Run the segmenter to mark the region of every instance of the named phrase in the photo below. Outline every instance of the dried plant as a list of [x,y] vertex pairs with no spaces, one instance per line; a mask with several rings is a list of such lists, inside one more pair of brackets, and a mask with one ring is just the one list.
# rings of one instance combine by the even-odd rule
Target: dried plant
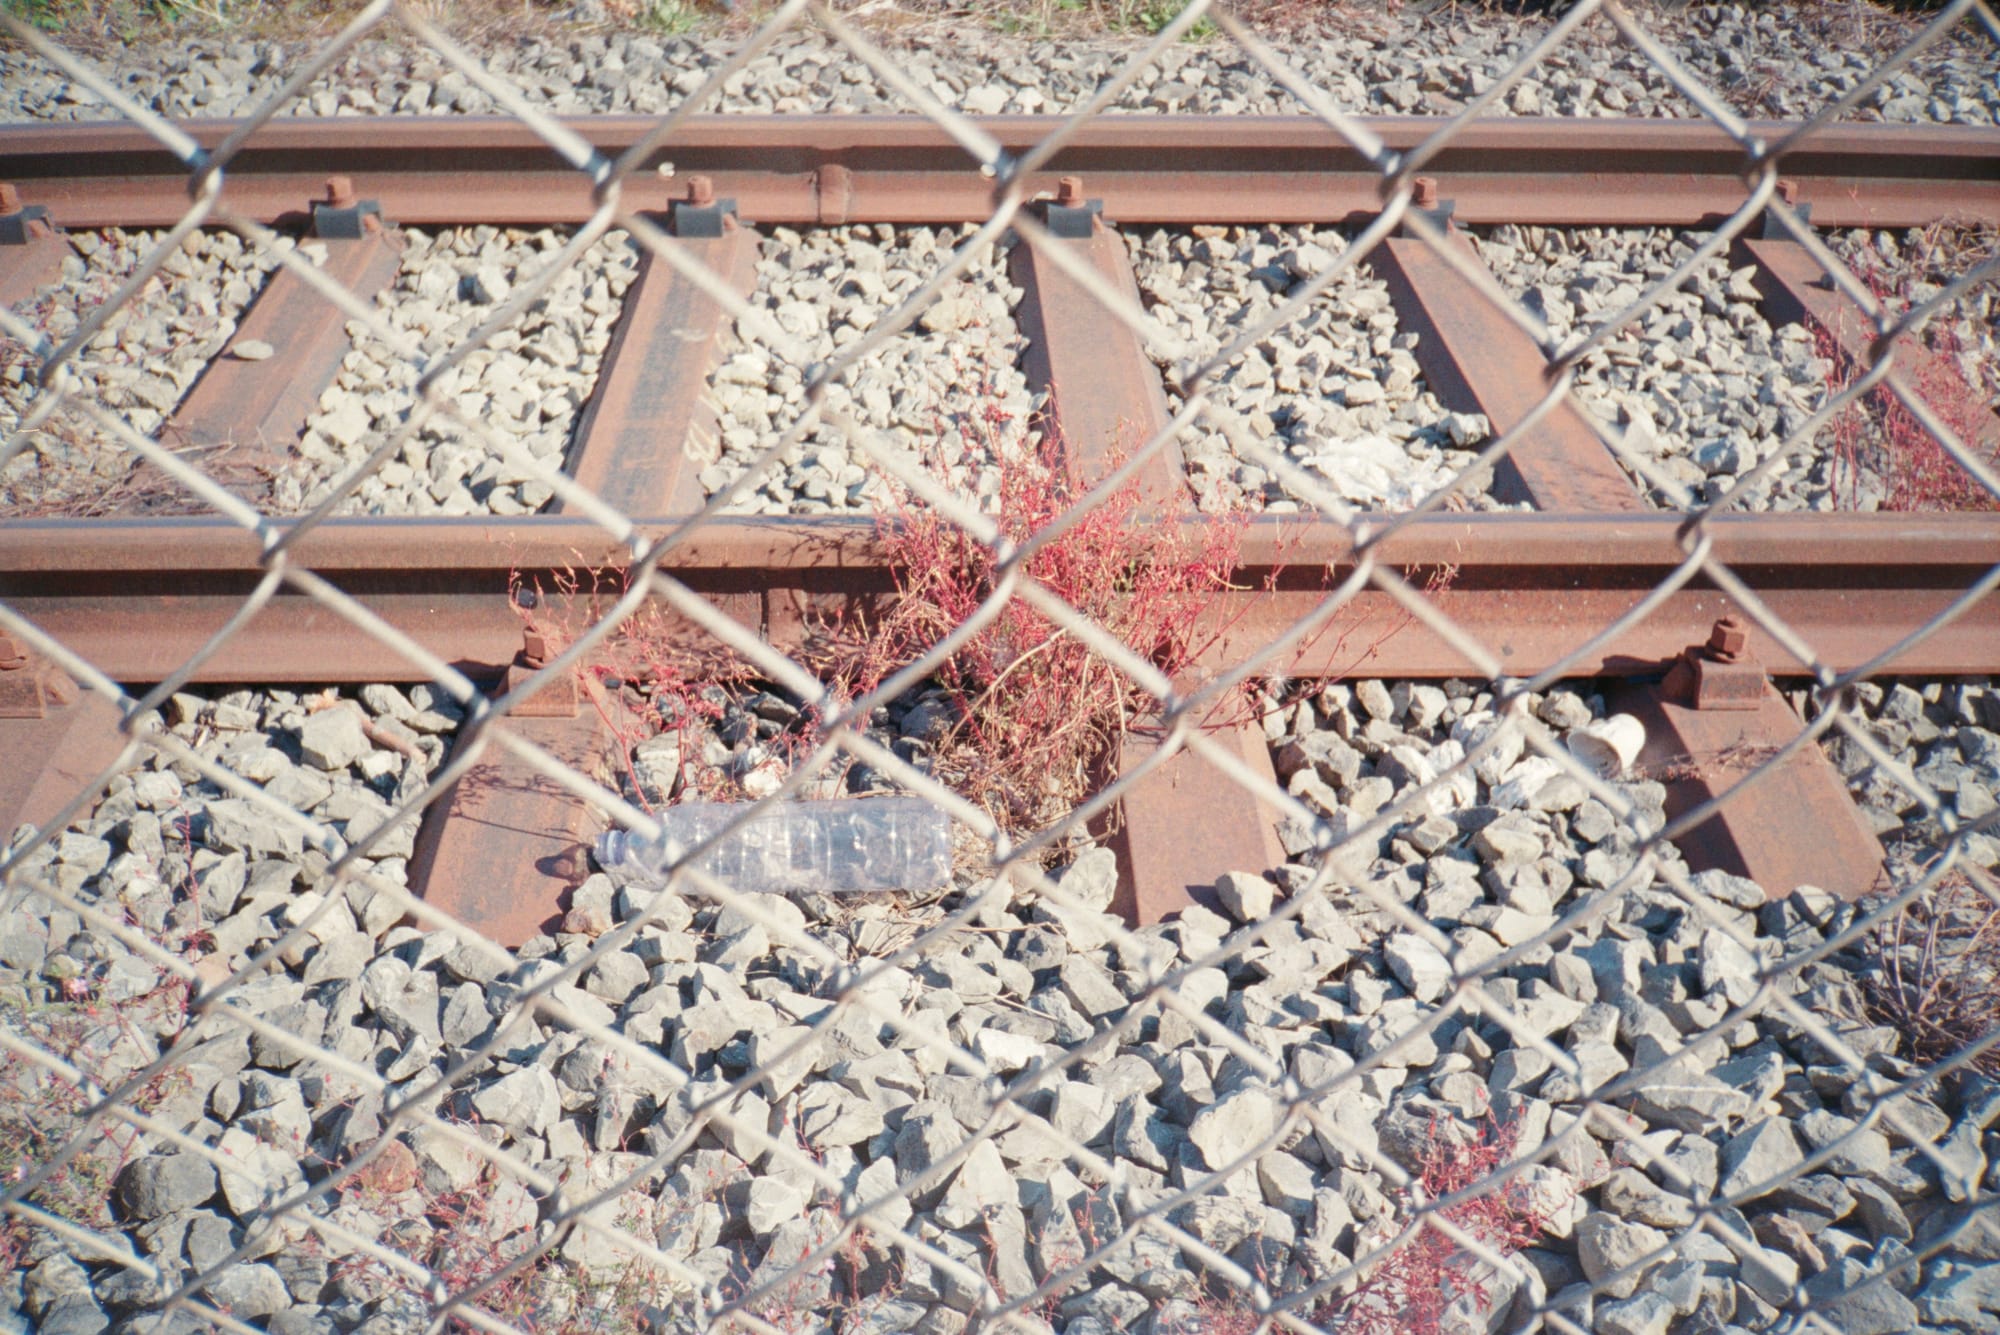
[[[1447,1134],[1434,1122],[1422,1150],[1415,1183],[1405,1194],[1411,1209],[1490,1183],[1490,1188],[1437,1210],[1435,1215],[1503,1259],[1539,1242],[1550,1221],[1549,1204],[1518,1178],[1497,1184],[1491,1180],[1515,1158],[1516,1126],[1487,1119],[1476,1124],[1471,1136]],[[1412,1232],[1372,1267],[1334,1312],[1341,1335],[1434,1335],[1448,1328],[1447,1316],[1455,1305],[1466,1302],[1482,1317],[1492,1306],[1490,1265],[1442,1231],[1427,1224]]]
[[1926,1064],[1942,1062],[1983,1043],[1988,1045],[1970,1059],[1971,1066],[1991,1076],[2000,1074],[2000,974],[2000,906],[1962,873],[1950,873],[1929,893],[1917,897],[1879,926],[1867,945],[1870,967],[1863,977],[1863,1004],[1870,1021],[1892,1027],[1906,1038],[1908,1059]]
[[[1014,834],[1041,829],[1082,802],[1122,733],[1156,703],[1080,637],[1017,595],[943,662],[936,675],[953,708],[948,732],[934,746],[934,771]],[[1190,669],[1213,636],[1203,619],[1235,567],[1243,519],[1188,526],[1139,523],[1140,492],[1130,484],[1112,493],[1028,558],[1021,572],[1171,678]],[[991,548],[937,512],[902,498],[881,516],[879,527],[898,594],[876,619],[852,615],[823,626],[813,665],[851,698],[874,691],[899,669],[923,656],[981,609],[1005,573]],[[996,519],[1005,538],[1019,544],[1061,519],[1080,495],[1067,470],[1065,444],[1051,433],[1004,469]],[[997,437],[1006,417],[994,407],[983,426]]]
[[[1848,509],[1857,505],[1864,468],[1881,473],[1888,489],[1881,508],[1898,513],[2000,509],[2000,499],[1979,484],[1885,385],[1842,410],[1830,425],[1835,497]],[[1862,283],[1889,310],[1898,311],[1920,298],[1919,287],[1941,283],[1991,256],[2000,242],[1990,225],[1938,224],[1919,233],[1892,264],[1872,248],[1860,250],[1851,266]],[[1904,361],[1900,376],[1909,387],[1970,449],[1981,450],[1982,437],[1990,438],[1995,413],[1991,398],[2000,385],[1976,383],[1959,373],[1967,352],[1953,308],[1946,308],[1925,327],[1921,338],[1934,357],[1919,370]],[[1830,365],[1829,393],[1838,393],[1863,373],[1827,328],[1814,326],[1815,355]],[[2000,467],[2000,459],[1988,452],[1986,463]]]

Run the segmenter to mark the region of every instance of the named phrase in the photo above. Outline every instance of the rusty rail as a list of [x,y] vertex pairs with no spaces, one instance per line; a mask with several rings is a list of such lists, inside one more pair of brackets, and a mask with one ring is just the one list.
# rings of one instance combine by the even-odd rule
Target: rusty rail
[[[238,606],[263,572],[257,539],[217,521],[15,521],[0,524],[0,598],[123,681],[156,680],[175,668]],[[1632,606],[1684,561],[1678,514],[1430,516],[1410,522],[1370,550],[1374,559],[1397,570],[1456,568],[1437,604],[1504,656],[1508,671],[1527,676],[1551,665]],[[1840,669],[1863,662],[1923,624],[1987,572],[2000,548],[2000,515],[1736,515],[1708,520],[1714,552]],[[361,599],[396,627],[476,676],[497,677],[520,647],[520,619],[507,604],[510,571],[530,577],[583,564],[615,571],[627,555],[586,519],[542,516],[516,519],[336,519],[322,524],[291,548],[292,558]],[[712,519],[675,546],[663,567],[783,645],[797,643],[806,610],[892,588],[871,519]],[[282,594],[202,668],[197,681],[414,681],[424,674],[303,594]],[[1246,526],[1237,583],[1255,588],[1279,571],[1274,593],[1259,604],[1220,651],[1262,644],[1354,566],[1357,545],[1343,527],[1271,518]],[[1342,649],[1321,639],[1301,670],[1443,678],[1472,666],[1378,592],[1357,597],[1347,645],[1372,644],[1380,630],[1401,627],[1364,660],[1342,664]],[[1626,634],[1574,666],[1575,675],[1653,673],[1736,607],[1699,578]],[[1887,667],[1909,673],[1982,673],[2000,661],[2000,598],[1989,597]],[[1755,647],[1777,673],[1804,668],[1761,637]]]
[[[1672,589],[1645,618],[1596,644],[1592,639],[1678,575],[1698,540],[1822,658],[1807,663],[1759,630],[1745,650],[1774,676],[1853,670],[1978,674],[2000,663],[2000,598],[1964,599],[1990,578],[2000,516],[1795,515],[1688,517],[1649,512],[1573,406],[1560,405],[1500,461],[1498,494],[1540,506],[1537,515],[1432,516],[1374,530],[1270,516],[1246,522],[1234,592],[1217,594],[1209,668],[1229,668],[1310,617],[1359,562],[1434,577],[1431,604],[1512,674],[1626,677],[1642,692],[1721,618],[1748,611],[1704,573]],[[864,519],[686,520],[701,504],[688,449],[715,426],[702,393],[724,326],[720,307],[648,256],[568,461],[578,480],[673,544],[662,567],[779,649],[795,649],[823,615],[894,591],[875,521]],[[1092,121],[1024,185],[1053,233],[1109,291],[1138,303],[1124,243],[1114,223],[1364,223],[1382,207],[1383,173],[1321,123],[1300,118],[1151,117]],[[699,117],[621,187],[621,206],[651,212],[731,200],[744,223],[963,222],[988,216],[1000,187],[942,129],[918,117]],[[229,164],[224,213],[297,225],[326,188],[400,223],[578,223],[596,207],[589,182],[511,120],[352,119],[271,123]],[[122,682],[174,675],[237,610],[265,572],[262,539],[221,523],[109,521],[0,524],[0,599]],[[1712,225],[1742,204],[1743,145],[1702,122],[1474,122],[1425,163],[1419,203],[1453,222]],[[524,650],[509,578],[552,585],[559,570],[620,571],[629,552],[586,519],[549,514],[519,520],[341,519],[319,523],[287,552],[430,652],[479,680],[500,681]],[[1039,245],[1014,251],[1030,383],[1049,395],[1049,424],[1085,485],[1168,420],[1161,379],[1135,336]],[[1822,225],[1910,226],[1961,215],[2000,217],[2000,130],[1863,125],[1829,127],[1783,159],[1784,197]],[[1223,870],[1269,862],[1271,828],[1249,795],[1185,751],[1133,778],[1122,800],[1120,909],[1139,921],[1169,913]],[[1373,254],[1441,396],[1507,430],[1542,394],[1544,354],[1463,279],[1479,260],[1451,237],[1458,263],[1406,236]],[[421,842],[416,870],[495,862],[494,877],[438,876],[437,883],[483,888],[458,908],[509,940],[547,924],[548,888],[536,849],[578,844],[575,805],[490,758],[438,806]],[[128,126],[0,128],[0,173],[11,208],[39,207],[56,227],[163,225],[186,210],[185,167]],[[429,675],[302,589],[288,586],[193,673],[200,682],[418,681]],[[1271,665],[1301,676],[1483,677],[1484,667],[1378,587],[1365,587]],[[172,426],[183,435],[283,442],[340,359],[340,339],[322,319],[309,356],[213,367]],[[546,748],[582,764],[603,739],[587,710],[553,709],[515,722]],[[731,220],[681,241],[739,292],[750,282],[750,231]],[[1156,522],[1189,523],[1182,462],[1169,442],[1137,477]],[[1717,854],[1729,866],[1760,867],[1787,825],[1782,801],[1736,806],[1748,842]],[[275,348],[317,308],[278,283],[245,323]],[[646,117],[572,121],[601,155],[617,155],[653,124]],[[1164,856],[1147,834],[1209,816],[1226,836]],[[1011,155],[1054,131],[1055,117],[981,121]],[[36,733],[80,748],[109,724],[56,709]],[[1421,119],[1367,121],[1392,150],[1414,149],[1433,128]],[[358,250],[349,282],[365,295],[389,273]],[[1253,728],[1230,743],[1253,770],[1270,763]],[[0,282],[22,282],[39,255],[0,258]],[[1149,745],[1137,735],[1110,765],[1130,775]],[[1769,791],[1838,791],[1822,760],[1800,788]],[[1772,695],[1758,728],[1782,734],[1786,707]],[[1864,832],[1826,847],[1859,864]],[[216,123],[187,127],[205,145],[229,132]],[[1683,729],[1736,725],[1691,716]]]
[[[581,223],[595,208],[591,183],[523,125],[506,119],[353,117],[330,121],[279,119],[263,127],[228,166],[224,208],[268,222],[300,221],[330,175],[351,175],[358,192],[400,223]],[[965,222],[990,215],[996,185],[941,127],[917,116],[696,116],[623,187],[626,207],[662,209],[686,175],[702,173],[751,220],[788,224]],[[1323,123],[1306,117],[1104,116],[1085,126],[1026,183],[1028,197],[1056,195],[1060,176],[1080,174],[1110,219],[1158,224],[1342,222],[1376,212],[1382,201],[1381,174]],[[1743,201],[1742,149],[1716,125],[1684,121],[1572,121],[1529,118],[1471,123],[1425,165],[1462,224],[1697,225],[1727,216]],[[1955,215],[2000,213],[2000,129],[1859,124],[1830,126],[1781,162],[1819,225],[1902,227]],[[162,226],[176,221],[187,208],[186,168],[135,126],[91,123],[0,127],[0,177],[60,226]],[[608,158],[653,128],[648,117],[604,116],[565,122]],[[978,118],[1008,153],[1019,155],[1057,129],[1060,117]],[[1436,127],[1424,118],[1363,118],[1392,150],[1413,149]],[[235,123],[216,120],[185,125],[203,146],[219,145]],[[1782,125],[1752,123],[1768,140],[1780,137]]]

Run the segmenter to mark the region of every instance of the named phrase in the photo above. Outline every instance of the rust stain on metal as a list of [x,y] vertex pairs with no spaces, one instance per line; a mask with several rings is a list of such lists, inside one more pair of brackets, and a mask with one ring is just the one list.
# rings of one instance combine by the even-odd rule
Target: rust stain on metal
[[20,824],[44,825],[86,785],[93,783],[124,745],[117,705],[94,692],[85,692],[54,663],[17,645],[11,637],[0,632],[0,755],[32,762],[0,765],[0,838],[8,837]]
[[[163,429],[163,438],[178,447],[202,451],[203,468],[230,485],[248,486],[267,469],[291,457],[322,392],[338,373],[351,345],[343,314],[303,281],[282,268],[275,272],[240,322],[231,347],[259,341],[272,349],[270,356],[252,360],[225,353],[210,362]],[[379,233],[353,240],[320,240],[328,255],[321,271],[366,303],[394,278],[402,248],[391,234]]]
[[[1029,344],[1023,365],[1031,385],[1048,392],[1046,429],[1063,444],[1073,480],[1088,488],[1155,435],[1171,419],[1159,373],[1135,333],[1036,248],[1024,242],[1015,246],[1010,257],[1011,277],[1025,292],[1016,317]],[[1142,512],[1170,513],[1187,508],[1189,493],[1179,444],[1170,441],[1134,478]],[[1116,291],[1141,304],[1123,239],[1115,229],[1097,223],[1087,239],[1053,240],[1047,244],[1073,247]],[[1066,177],[1056,202],[1078,208],[1083,199],[1081,180]]]
[[[587,806],[495,744],[426,812],[408,869],[414,893],[461,921],[473,924],[504,947],[517,948],[536,933],[554,931],[561,918],[560,897],[588,873],[588,847],[599,822]],[[511,717],[500,725],[582,772],[594,772],[604,755],[610,736],[595,708],[567,718]]]
[[841,225],[851,221],[854,185],[852,172],[841,163],[826,163],[815,172],[813,180],[815,199],[815,221],[823,225]]
[[0,306],[10,306],[32,299],[37,291],[55,283],[61,278],[63,261],[74,253],[67,239],[57,234],[44,216],[30,216],[18,188],[10,182],[0,182],[0,220],[17,222],[23,239],[15,244],[0,244]]
[[[222,520],[11,521],[0,525],[0,600],[120,680],[152,681],[177,668],[238,609],[263,572],[259,541]],[[1456,564],[1459,574],[1433,601],[1514,673],[1540,671],[1629,609],[1680,562],[1683,515],[1654,513],[1627,516],[1477,515],[1424,517],[1378,547],[1378,559],[1404,568]],[[1736,515],[1707,521],[1714,551],[1837,670],[1863,663],[1939,615],[1990,568],[2000,544],[2000,515]],[[303,537],[290,553],[430,650],[479,679],[497,679],[521,648],[521,620],[507,593],[509,572],[544,582],[581,562],[616,569],[627,557],[595,523],[578,517],[536,516],[503,521],[334,518]],[[796,646],[812,611],[894,592],[872,519],[723,519],[676,546],[663,567],[781,647]],[[200,669],[196,681],[411,681],[428,675],[308,596],[287,589]],[[1336,524],[1254,522],[1245,533],[1235,584],[1258,591],[1212,661],[1238,661],[1323,602],[1327,577],[1342,578],[1354,560],[1352,535]],[[1294,655],[1294,671],[1433,677],[1463,675],[1475,667],[1386,596],[1368,591],[1339,613],[1330,629]],[[1742,610],[1699,581],[1671,595],[1653,615],[1574,669],[1579,675],[1649,675],[1708,634],[1715,619]],[[2000,596],[1989,596],[1905,651],[1890,670],[1915,673],[1987,673],[2000,658]],[[1780,675],[1804,670],[1753,629],[1749,648]],[[1236,616],[1235,596],[1218,600],[1217,618]]]
[[[559,160],[528,127],[501,118],[357,117],[326,124],[269,123],[230,162],[231,207],[268,222],[291,216],[331,171],[366,174],[370,194],[403,223],[575,223],[594,211],[591,182]],[[1379,210],[1379,173],[1332,129],[1310,117],[1158,117],[1102,118],[1079,128],[1043,172],[1023,183],[1032,194],[1054,187],[1061,174],[1087,173],[1111,215],[1135,224],[1347,222]],[[1516,119],[1467,125],[1427,165],[1450,184],[1461,222],[1699,225],[1726,216],[1743,202],[1742,149],[1721,128],[1709,124]],[[709,174],[718,195],[737,198],[744,214],[768,222],[959,222],[989,217],[992,186],[944,129],[918,116],[697,116],[678,127],[670,151],[677,171]],[[2000,215],[2000,131],[1976,126],[1919,127],[1865,124],[1828,126],[1785,163],[1820,226],[1919,226],[1953,215]],[[11,128],[0,135],[0,176],[28,187],[67,226],[169,226],[186,210],[185,169],[136,126],[58,125]],[[611,158],[655,128],[647,116],[571,118],[569,127]],[[1059,117],[981,117],[981,125],[1011,153],[1022,154],[1062,126]],[[1365,118],[1392,151],[1411,149],[1435,130],[1432,118]],[[204,147],[216,147],[235,125],[214,120],[185,126]],[[842,210],[828,176],[835,165],[848,173],[852,203]],[[1751,131],[1775,139],[1789,127],[1754,122]]]
[[[725,310],[706,293],[648,252],[627,297],[596,390],[580,424],[572,454],[571,474],[599,497],[628,515],[688,515],[699,509],[704,498],[698,475],[700,466],[720,456],[719,424],[706,384],[729,322]],[[719,238],[680,238],[677,243],[735,290],[747,294],[753,284],[758,239],[752,230],[730,225]],[[714,200],[713,184],[698,176],[691,183],[691,204]]]
[[1763,665],[1747,653],[1748,627],[1744,619],[1734,615],[1717,620],[1705,646],[1684,651],[1661,685],[1664,697],[1701,711],[1757,710],[1765,697],[1766,683]]
[[[524,699],[514,707],[511,716],[525,718],[574,718],[579,711],[578,691],[575,673],[567,673],[543,686],[537,693]],[[544,667],[554,652],[549,634],[529,620],[523,627],[521,648],[502,681],[501,693],[511,695],[535,673]]]
[[[1756,265],[1755,283],[1763,299],[1763,309],[1773,324],[1802,323],[1830,334],[1857,374],[1872,363],[1877,334],[1869,318],[1829,281],[1817,262],[1799,243],[1777,239],[1751,239],[1740,242],[1741,255]],[[1977,404],[1981,401],[1952,361],[1929,350],[1920,335],[1905,335],[1894,344],[1897,369],[1905,385],[1937,409],[1941,402]],[[1989,452],[2000,450],[2000,414],[1989,410],[1979,416],[1971,443]]]
[[1771,899],[1785,898],[1800,886],[1814,886],[1851,900],[1884,887],[1884,849],[1849,795],[1836,769],[1817,745],[1807,746],[1778,763],[1772,759],[1806,727],[1747,652],[1741,623],[1718,622],[1707,645],[1688,648],[1672,672],[1657,686],[1630,685],[1612,693],[1610,707],[1638,718],[1648,734],[1637,768],[1666,785],[1668,817],[1675,818],[1713,799],[1754,773],[1755,777],[1716,813],[1675,841],[1694,870],[1719,869],[1757,881]]
[[39,719],[47,717],[52,711],[76,703],[79,687],[53,663],[16,645],[10,636],[0,633],[0,719]]
[[84,692],[38,716],[16,716],[0,711],[0,755],[34,758],[34,763],[0,765],[0,835],[9,836],[23,823],[43,827],[86,785],[94,783],[123,747],[125,739],[119,729],[120,715],[115,703],[94,692]]
[[[1370,260],[1388,285],[1404,330],[1419,334],[1416,353],[1434,392],[1455,410],[1485,414],[1496,437],[1521,422],[1546,392],[1546,359],[1530,340],[1422,240],[1390,237]],[[1646,508],[1632,484],[1572,403],[1564,400],[1543,416],[1531,434],[1496,463],[1493,493],[1504,502],[1528,502],[1544,511],[1629,512]],[[1447,233],[1445,243],[1473,266],[1483,265],[1472,246],[1456,233]]]
[[[1212,886],[1227,871],[1262,873],[1288,860],[1277,836],[1277,815],[1203,758],[1184,748],[1137,781],[1120,799],[1120,819],[1108,839],[1119,865],[1119,886],[1110,909],[1135,925],[1147,925],[1171,916],[1192,902],[1218,908]],[[1221,736],[1263,780],[1279,788],[1261,728],[1241,724]],[[1138,731],[1126,734],[1117,761],[1120,773],[1130,772],[1156,749],[1157,740]]]

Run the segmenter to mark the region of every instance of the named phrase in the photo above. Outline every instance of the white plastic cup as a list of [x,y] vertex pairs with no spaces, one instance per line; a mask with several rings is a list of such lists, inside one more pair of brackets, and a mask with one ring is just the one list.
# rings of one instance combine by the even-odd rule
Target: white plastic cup
[[1571,755],[1602,778],[1621,778],[1640,753],[1646,739],[1644,725],[1630,714],[1619,714],[1592,722],[1569,733],[1566,744]]

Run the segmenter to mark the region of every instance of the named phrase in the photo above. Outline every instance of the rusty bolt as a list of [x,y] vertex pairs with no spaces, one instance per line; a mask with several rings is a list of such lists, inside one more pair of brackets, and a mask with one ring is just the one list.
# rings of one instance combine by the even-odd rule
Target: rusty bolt
[[27,660],[10,636],[0,634],[0,671],[12,671],[24,668],[27,664]]
[[1707,645],[1708,654],[1718,662],[1733,663],[1742,655],[1747,645],[1748,635],[1747,628],[1739,617],[1729,616],[1714,622]]
[[688,177],[688,202],[693,206],[704,207],[714,204],[714,191],[712,179],[705,175],[696,174]]
[[538,591],[532,587],[523,586],[518,588],[514,591],[513,600],[516,606],[525,609],[533,609],[538,605],[539,599]]
[[1083,184],[1080,176],[1071,175],[1059,178],[1056,202],[1059,206],[1076,207],[1081,205],[1083,197]]
[[17,188],[10,183],[0,182],[0,213],[9,215],[20,212],[22,208],[21,198]]
[[1418,208],[1429,210],[1437,207],[1438,199],[1437,183],[1435,178],[1420,176],[1413,181],[1414,189],[1413,205]]
[[547,663],[549,647],[545,633],[532,624],[528,624],[524,629],[523,637],[522,660],[527,667],[539,669]]
[[342,209],[352,207],[355,201],[355,192],[352,179],[344,174],[329,177],[326,183],[326,202],[331,208]]

